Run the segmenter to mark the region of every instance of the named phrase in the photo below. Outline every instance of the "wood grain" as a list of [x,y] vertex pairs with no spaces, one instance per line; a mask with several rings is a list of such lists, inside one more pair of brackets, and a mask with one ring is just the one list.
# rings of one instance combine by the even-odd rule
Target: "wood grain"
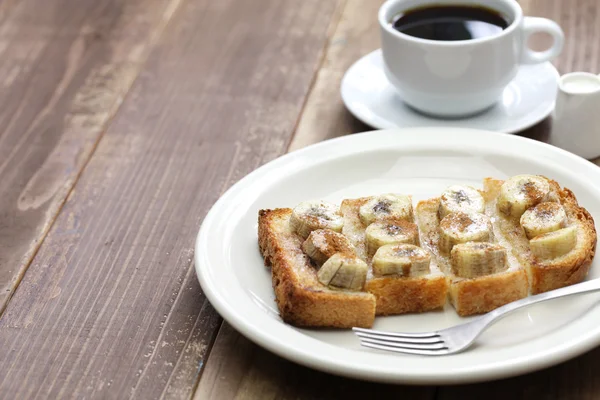
[[320,60],[335,2],[331,1],[264,0],[249,2],[237,1],[183,0],[80,178],[0,320],[0,398],[187,398],[193,391],[220,320],[203,296],[193,270],[193,242],[203,216],[224,189],[254,168],[284,152]]
[[[366,399],[376,394],[384,398],[431,399],[436,395],[434,387],[418,387],[383,385],[363,382],[322,373],[290,362],[259,348],[231,328],[227,323],[223,324],[207,362],[206,368],[195,395],[195,400],[231,398],[242,399],[285,399],[300,398],[323,399],[337,398],[352,399]],[[296,149],[321,140],[365,129],[364,125],[356,122],[345,110],[339,98],[339,82],[345,71],[358,57],[378,47],[376,15],[380,2],[366,2],[362,0],[348,0],[339,4],[338,9],[341,14],[338,23],[332,27],[325,58],[309,96],[296,132],[289,149]]]
[[[586,378],[571,379],[568,368],[563,366],[551,370],[548,376],[545,372],[492,384],[470,385],[447,388],[387,386],[355,381],[316,372],[289,362],[257,347],[224,323],[218,335],[194,399],[215,398],[363,398],[383,390],[381,396],[430,399],[505,398],[514,392],[518,398],[567,398],[570,393],[587,393],[588,398],[596,398],[600,390],[589,375],[595,366],[583,364],[593,363],[597,351],[564,365],[578,368]],[[344,5],[339,23],[330,38],[326,55],[316,78],[289,149],[294,150],[326,139],[372,129],[354,118],[345,110],[339,95],[339,88],[344,72],[360,57],[379,47],[379,35],[376,14],[381,1],[347,0]],[[585,23],[587,28],[600,26],[596,9],[598,5],[592,0],[579,0],[572,2],[553,0],[526,0],[520,2],[526,14],[552,18],[559,22],[565,31],[568,49],[555,63],[562,72],[577,70],[598,71],[599,40],[578,36],[579,23]],[[549,118],[521,134],[540,140],[546,140],[551,123]],[[532,45],[540,50],[549,43],[543,38],[534,38]],[[549,390],[545,386],[545,380],[554,382]],[[527,380],[535,377],[534,389]],[[578,385],[584,385],[584,392],[578,391]],[[590,379],[587,387],[583,379]],[[508,389],[502,386],[508,381]],[[596,37],[597,29],[590,38]],[[583,15],[590,10],[592,15]]]
[[90,0],[71,2],[59,0],[26,0],[21,2],[3,2],[0,6],[0,87],[0,219],[0,314],[16,287],[109,121],[129,89],[148,53],[178,4],[178,0],[136,0],[132,1]]
[[600,25],[600,3],[595,0],[521,0],[520,2],[526,15],[549,18],[557,22],[565,32],[565,46],[563,52],[554,63],[561,73],[581,71],[600,73]]
[[323,64],[318,73],[295,134],[288,150],[295,150],[320,141],[340,136],[373,129],[354,118],[345,108],[339,94],[342,77],[348,68],[358,59],[379,47],[379,26],[377,20],[377,12],[383,1],[346,0],[338,26],[330,38],[328,48]]
[[208,361],[207,366],[194,397],[195,400],[214,399],[323,399],[353,399],[362,400],[372,398],[401,398],[414,400],[433,399],[435,388],[412,387],[380,384],[344,378],[312,370],[283,359],[256,346],[238,334],[225,322],[221,329]]

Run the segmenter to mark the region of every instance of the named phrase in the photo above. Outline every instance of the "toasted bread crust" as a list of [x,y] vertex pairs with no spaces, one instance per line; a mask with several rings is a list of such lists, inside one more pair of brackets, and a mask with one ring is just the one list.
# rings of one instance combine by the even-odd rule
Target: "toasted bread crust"
[[539,293],[570,285],[580,282],[587,276],[595,254],[597,239],[597,235],[593,219],[590,213],[585,209],[579,206],[577,201],[571,190],[564,188],[559,193],[563,205],[569,217],[576,219],[585,231],[584,237],[586,242],[584,246],[585,251],[578,252],[571,258],[561,263],[545,265],[532,262],[531,269],[532,282],[531,285],[531,290],[533,294]]
[[[589,212],[579,205],[574,194],[570,189],[562,188],[556,181],[548,179],[552,188],[556,192],[559,202],[563,205],[571,224],[576,224],[580,233],[577,238],[583,242],[577,244],[576,249],[566,256],[556,261],[538,261],[527,252],[517,252],[520,260],[528,270],[530,281],[530,290],[533,295],[581,282],[587,276],[595,254],[597,235],[593,219]],[[486,192],[486,197],[495,196],[504,181],[487,177],[484,181],[484,188]],[[509,240],[514,243],[516,235],[508,235]]]
[[[460,316],[466,316],[488,312],[503,305],[528,296],[528,286],[527,275],[524,269],[514,269],[490,275],[469,279],[455,277],[447,267],[444,272],[449,276],[450,283],[449,294],[450,301]],[[439,222],[437,215],[440,198],[433,198],[418,202],[416,209],[416,213],[424,247],[428,250],[441,262],[437,249],[437,229]]]
[[448,288],[447,279],[443,276],[438,276],[434,277],[373,277],[366,282],[366,291],[375,295],[377,303],[376,308],[376,315],[393,315],[409,313],[419,313],[439,309],[443,307],[446,302]]
[[356,327],[371,327],[374,321],[375,311],[375,299],[373,295],[363,292],[355,292],[331,290],[319,283],[316,278],[316,271],[308,258],[301,250],[302,239],[289,230],[288,224],[292,209],[277,209],[273,210],[260,210],[259,215],[258,239],[260,251],[264,258],[266,266],[270,266],[272,273],[272,282],[280,315],[285,322],[298,326],[347,328]]
[[465,316],[486,313],[504,305],[527,296],[528,292],[528,284],[526,272],[522,270],[516,270],[472,279],[468,279],[453,281],[450,287],[450,299],[459,316]]
[[[448,298],[460,316],[486,313],[508,303],[527,296],[528,292],[535,294],[580,282],[586,277],[595,255],[597,235],[593,219],[589,212],[580,206],[571,190],[559,186],[557,182],[549,180],[554,194],[553,201],[559,201],[564,207],[570,224],[576,225],[578,229],[577,243],[573,251],[554,260],[540,262],[530,253],[528,241],[518,222],[495,226],[494,231],[504,232],[502,245],[512,251],[511,268],[503,272],[471,279],[458,278],[440,261],[444,274],[440,273],[436,262],[432,262],[432,274],[418,277],[376,276],[369,272],[364,292],[331,289],[318,282],[316,268],[302,249],[303,240],[290,229],[289,220],[293,210],[287,208],[259,211],[258,242],[266,266],[271,267],[273,288],[281,317],[286,322],[297,326],[346,328],[372,326],[376,315],[388,315],[421,312],[442,308]],[[370,265],[371,260],[366,251],[365,227],[360,219],[359,209],[370,197],[343,201],[340,209],[345,219],[343,233],[354,246],[358,255]],[[439,197],[419,202],[416,208],[421,245],[437,258],[435,234],[430,235],[425,232],[437,232],[437,212]],[[486,201],[486,213],[493,211],[502,180],[486,178],[484,182],[484,197]],[[428,228],[420,221],[425,213],[430,216]]]
[[[366,290],[377,298],[376,315],[388,315],[423,312],[442,308],[446,301],[448,287],[447,280],[444,275],[432,275],[421,277],[400,277],[396,276],[376,277],[369,273],[366,285]],[[370,258],[366,255],[365,232],[366,227],[360,221],[359,208],[370,198],[359,198],[361,199],[344,200],[340,208],[345,221],[343,232],[357,248],[359,254],[370,264]]]

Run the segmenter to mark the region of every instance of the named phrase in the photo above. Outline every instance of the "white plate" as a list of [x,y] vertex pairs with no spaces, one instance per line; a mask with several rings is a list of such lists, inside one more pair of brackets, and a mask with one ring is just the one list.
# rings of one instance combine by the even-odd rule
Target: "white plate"
[[[269,271],[265,268],[257,247],[257,213],[262,208],[292,207],[304,200],[320,198],[340,203],[341,199],[393,191],[412,194],[418,200],[436,196],[449,184],[464,183],[480,187],[482,178],[489,176],[501,178],[523,173],[547,175],[573,190],[583,206],[589,210],[596,220],[600,220],[600,188],[593,183],[600,182],[600,168],[556,147],[520,137],[483,131],[451,128],[415,128],[369,132],[326,141],[286,155],[261,167],[244,178],[223,195],[206,216],[197,239],[195,256],[196,270],[204,292],[214,307],[234,328],[254,342],[279,355],[304,365],[336,374],[377,381],[418,384],[436,384],[480,381],[516,375],[546,367],[583,353],[600,343],[600,295],[593,294],[556,300],[519,311],[494,325],[467,352],[443,357],[429,357],[393,354],[359,347],[359,340],[348,330],[299,329],[281,322],[274,299]],[[444,328],[466,321],[458,317],[450,306],[443,311],[420,314],[376,318],[375,329],[405,331],[425,331]],[[596,259],[590,273],[591,277],[600,277],[600,268]]]
[[505,89],[501,101],[494,107],[482,113],[464,119],[440,119],[423,115],[406,106],[397,92],[387,79],[382,68],[383,62],[381,50],[376,50],[360,59],[348,69],[341,83],[341,95],[345,105],[354,116],[368,125],[380,129],[399,127],[459,127],[490,130],[499,132],[510,133],[518,132],[535,124],[547,117],[554,108],[559,75],[551,62],[521,66],[517,75]]

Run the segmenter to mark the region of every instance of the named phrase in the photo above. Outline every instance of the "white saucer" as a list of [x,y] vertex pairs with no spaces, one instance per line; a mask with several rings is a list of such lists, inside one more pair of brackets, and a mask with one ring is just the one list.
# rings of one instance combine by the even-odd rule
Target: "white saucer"
[[398,93],[386,78],[382,68],[383,61],[381,50],[377,50],[361,58],[349,68],[342,80],[341,93],[345,105],[354,116],[366,124],[379,129],[402,127],[458,127],[490,130],[507,133],[514,133],[527,128],[542,120],[553,111],[559,75],[554,66],[549,62],[533,65],[522,66],[515,78],[504,91],[502,101],[492,108],[478,115],[461,119],[440,119],[423,115],[406,106]]

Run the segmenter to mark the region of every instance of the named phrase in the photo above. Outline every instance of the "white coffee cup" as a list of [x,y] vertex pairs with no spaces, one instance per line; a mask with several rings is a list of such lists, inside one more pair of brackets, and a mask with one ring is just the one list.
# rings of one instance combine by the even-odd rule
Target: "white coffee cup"
[[[553,59],[562,51],[564,35],[560,27],[554,22],[545,18],[524,17],[521,7],[515,0],[389,0],[380,7],[379,18],[385,74],[399,92],[404,102],[423,113],[444,117],[458,117],[478,113],[492,106],[499,100],[504,89],[516,75],[520,65],[539,63]],[[509,26],[494,36],[458,41],[438,41],[413,37],[395,30],[392,25],[393,20],[399,13],[428,5],[467,5],[481,6],[497,11],[507,19]],[[539,52],[528,49],[527,42],[530,35],[537,32],[546,32],[554,38],[552,48]]]

